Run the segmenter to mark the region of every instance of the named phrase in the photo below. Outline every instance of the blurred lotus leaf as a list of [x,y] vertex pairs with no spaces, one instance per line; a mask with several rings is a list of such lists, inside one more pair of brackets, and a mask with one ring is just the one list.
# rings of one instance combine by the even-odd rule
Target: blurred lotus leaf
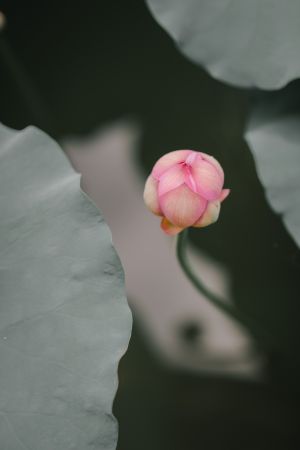
[[300,76],[300,60],[299,56],[300,36],[300,2],[296,0],[271,0],[263,2],[240,0],[203,0],[199,1],[191,0],[146,0],[152,13],[158,22],[174,39],[183,53],[191,60],[205,67],[211,75],[217,79],[242,87],[258,87],[264,89],[276,89],[282,87],[292,80]]
[[293,83],[283,90],[275,93],[263,93],[256,99],[245,136],[247,142],[255,160],[258,175],[265,189],[268,200],[274,210],[282,216],[284,224],[300,248],[300,126],[300,108],[299,81]]
[[112,404],[117,386],[117,365],[128,344],[131,325],[131,314],[125,299],[123,271],[111,241],[111,234],[100,213],[80,188],[80,176],[73,171],[58,145],[41,131],[31,127],[19,132],[0,125],[1,243],[0,361],[0,447],[7,450],[56,450],[115,449],[117,437],[117,424],[112,412]]

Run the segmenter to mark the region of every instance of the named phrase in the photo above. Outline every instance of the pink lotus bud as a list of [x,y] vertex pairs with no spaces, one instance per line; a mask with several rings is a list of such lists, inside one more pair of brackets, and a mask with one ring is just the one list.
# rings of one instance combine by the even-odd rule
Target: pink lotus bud
[[154,166],[152,171],[145,184],[144,197],[145,203],[149,210],[155,214],[162,217],[161,226],[165,233],[172,235],[177,234],[187,227],[204,227],[217,221],[219,215],[221,202],[227,197],[230,191],[229,189],[223,189],[224,179],[224,173],[222,168],[215,158],[204,153],[190,150],[179,150],[168,153],[160,158]]

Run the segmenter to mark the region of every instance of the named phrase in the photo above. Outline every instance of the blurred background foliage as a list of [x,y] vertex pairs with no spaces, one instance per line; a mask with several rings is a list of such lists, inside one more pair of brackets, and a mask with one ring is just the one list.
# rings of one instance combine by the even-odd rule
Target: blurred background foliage
[[130,347],[120,366],[120,385],[114,409],[120,422],[119,450],[160,449],[223,449],[298,449],[300,442],[298,427],[300,356],[299,350],[300,332],[299,322],[300,252],[278,217],[270,208],[257,175],[252,157],[243,138],[243,131],[254,91],[233,88],[213,79],[203,70],[187,60],[177,50],[173,42],[154,20],[143,1],[111,2],[25,1],[0,1],[0,8],[7,16],[7,27],[0,40],[0,89],[1,101],[0,120],[8,126],[20,128],[32,123],[58,139],[70,134],[85,135],[101,125],[123,117],[132,117],[140,122],[143,130],[141,145],[137,157],[143,176],[147,174],[158,157],[170,150],[181,148],[192,148],[215,154],[225,169],[226,186],[232,189],[231,197],[224,208],[218,225],[190,232],[193,243],[227,266],[232,274],[234,299],[241,309],[255,319],[274,337],[275,346],[267,349],[267,373],[263,382],[255,383],[205,375],[194,375],[168,370],[159,363],[148,349],[141,330],[135,325]]

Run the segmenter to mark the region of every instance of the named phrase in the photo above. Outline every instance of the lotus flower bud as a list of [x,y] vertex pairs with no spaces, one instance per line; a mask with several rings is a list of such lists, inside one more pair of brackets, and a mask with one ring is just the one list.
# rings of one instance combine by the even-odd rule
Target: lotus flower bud
[[219,216],[221,202],[229,195],[230,189],[223,189],[224,179],[224,173],[222,168],[215,158],[204,153],[190,150],[179,150],[168,153],[160,158],[154,166],[152,171],[145,184],[144,201],[149,210],[155,214],[162,217],[161,226],[164,232],[170,235],[177,234],[187,227],[204,227],[216,222]]

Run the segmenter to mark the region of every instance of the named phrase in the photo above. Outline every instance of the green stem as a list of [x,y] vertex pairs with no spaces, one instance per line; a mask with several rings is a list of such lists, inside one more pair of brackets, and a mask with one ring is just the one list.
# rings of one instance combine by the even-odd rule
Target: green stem
[[183,270],[188,278],[199,292],[205,296],[212,304],[249,330],[252,335],[261,341],[262,340],[269,347],[273,347],[274,343],[272,337],[263,330],[251,319],[235,307],[229,304],[227,300],[221,298],[209,290],[202,282],[194,272],[188,261],[186,253],[187,249],[187,245],[188,229],[184,229],[178,236],[176,250],[178,260]]

